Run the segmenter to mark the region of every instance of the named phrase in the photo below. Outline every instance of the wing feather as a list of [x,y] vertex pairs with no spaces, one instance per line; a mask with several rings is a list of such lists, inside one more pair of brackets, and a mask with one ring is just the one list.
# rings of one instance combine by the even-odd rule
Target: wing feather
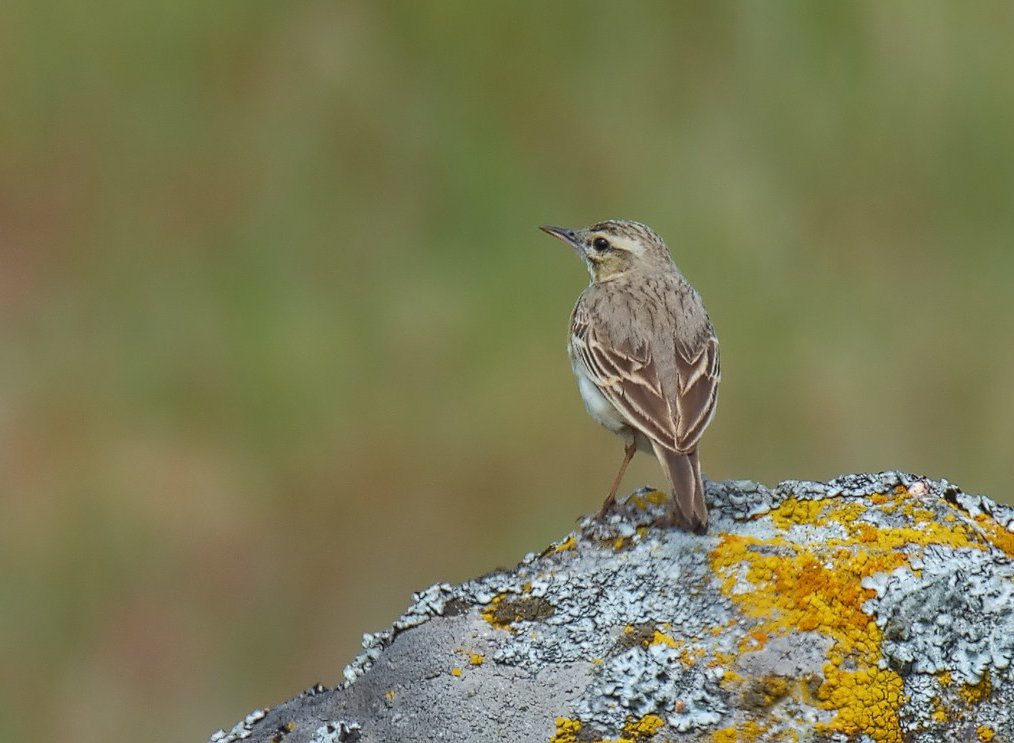
[[672,356],[676,366],[675,385],[660,373],[648,343],[641,343],[635,347],[603,337],[602,329],[590,324],[587,315],[575,318],[573,351],[592,381],[630,424],[667,449],[677,453],[687,453],[694,450],[714,411],[720,374],[718,341],[709,325],[703,337],[690,348],[673,340]]

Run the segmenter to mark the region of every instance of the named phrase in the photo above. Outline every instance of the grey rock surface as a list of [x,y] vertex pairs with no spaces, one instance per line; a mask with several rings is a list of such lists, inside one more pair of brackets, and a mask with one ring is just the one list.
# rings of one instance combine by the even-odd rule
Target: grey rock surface
[[438,584],[416,595],[410,609],[387,630],[365,636],[363,652],[344,669],[344,680],[332,690],[319,685],[274,708],[254,711],[230,730],[214,733],[210,742],[263,741],[329,743],[399,741],[710,741],[765,740],[862,741],[1014,741],[1014,510],[942,482],[892,472],[846,476],[827,483],[787,481],[771,489],[749,481],[708,483],[711,531],[703,537],[652,526],[664,509],[662,494],[643,489],[601,522],[584,519],[579,528],[538,555],[530,554],[513,570],[492,573],[457,586]]

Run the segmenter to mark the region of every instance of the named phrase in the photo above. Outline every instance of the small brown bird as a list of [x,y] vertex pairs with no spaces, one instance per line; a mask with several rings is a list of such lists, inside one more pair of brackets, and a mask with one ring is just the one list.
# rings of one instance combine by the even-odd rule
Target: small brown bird
[[598,516],[603,517],[613,504],[626,467],[637,450],[655,453],[673,492],[668,523],[686,530],[704,533],[708,520],[698,455],[698,443],[714,412],[720,378],[718,339],[698,293],[678,270],[664,241],[648,226],[634,221],[610,220],[580,229],[544,226],[540,229],[570,245],[585,262],[592,281],[579,298],[571,316],[568,350],[585,407],[596,421],[625,440],[625,457]]

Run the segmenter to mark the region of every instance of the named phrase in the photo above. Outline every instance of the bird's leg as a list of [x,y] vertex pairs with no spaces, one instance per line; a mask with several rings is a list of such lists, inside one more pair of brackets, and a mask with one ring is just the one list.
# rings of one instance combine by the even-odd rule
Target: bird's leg
[[636,442],[632,436],[630,441],[625,448],[625,456],[617,474],[613,482],[611,489],[600,510],[596,516],[596,519],[601,519],[605,517],[615,502],[617,492],[626,469],[633,457],[636,451]]

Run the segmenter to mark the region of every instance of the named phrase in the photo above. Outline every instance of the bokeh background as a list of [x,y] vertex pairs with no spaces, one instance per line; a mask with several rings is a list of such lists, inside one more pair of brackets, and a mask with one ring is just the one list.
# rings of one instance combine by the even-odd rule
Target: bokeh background
[[[576,515],[596,509],[622,456],[620,443],[585,417],[563,350],[569,309],[587,279],[573,254],[535,229],[542,222],[579,225],[618,215],[648,222],[667,238],[680,265],[703,294],[722,340],[724,380],[718,414],[701,450],[711,478],[826,478],[842,472],[899,468],[944,478],[1010,503],[1014,430],[1014,87],[1014,5],[996,2],[717,3],[205,2],[87,4],[15,0],[0,12],[0,740],[197,740],[318,681],[334,685],[365,631],[386,627],[418,589],[508,565],[571,529]],[[641,456],[624,482],[627,489],[661,480],[656,464]]]

